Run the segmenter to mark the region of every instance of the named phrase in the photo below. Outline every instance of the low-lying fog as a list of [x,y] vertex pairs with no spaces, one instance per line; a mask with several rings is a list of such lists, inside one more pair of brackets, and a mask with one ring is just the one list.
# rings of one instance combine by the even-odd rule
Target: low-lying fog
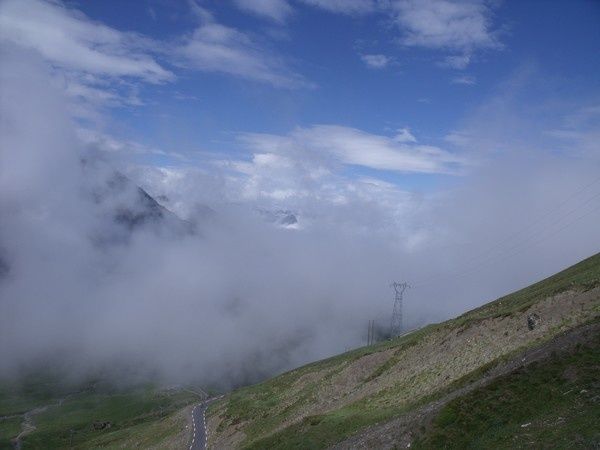
[[[0,76],[0,375],[16,375],[20,368],[50,361],[65,364],[76,374],[108,367],[128,367],[170,382],[198,381],[228,386],[253,380],[364,344],[370,318],[386,329],[394,300],[389,284],[393,279],[414,284],[405,297],[405,328],[410,328],[449,317],[550,274],[600,250],[598,195],[598,147],[585,142],[566,153],[553,149],[541,132],[545,124],[533,123],[525,111],[519,121],[501,93],[464,122],[464,131],[471,133],[463,154],[478,155],[453,182],[425,192],[372,184],[368,195],[348,189],[339,201],[299,171],[286,171],[284,181],[309,192],[299,200],[262,201],[239,194],[240,186],[231,180],[225,165],[183,170],[173,181],[164,168],[135,166],[80,139],[79,123],[71,118],[69,102],[54,82],[49,68],[33,55],[4,46]],[[141,186],[181,219],[164,212],[133,224],[130,218],[147,213],[136,186]],[[280,215],[295,215],[297,224],[281,222]],[[127,175],[131,182],[123,181],[114,171]]]

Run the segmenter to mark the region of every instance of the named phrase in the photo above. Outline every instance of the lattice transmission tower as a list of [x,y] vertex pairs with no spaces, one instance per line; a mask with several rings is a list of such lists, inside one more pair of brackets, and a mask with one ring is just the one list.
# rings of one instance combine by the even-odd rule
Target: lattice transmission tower
[[403,321],[403,294],[405,290],[410,287],[406,282],[401,283],[395,282],[390,285],[394,288],[395,296],[394,305],[390,329],[390,336],[395,337],[399,335],[402,331]]

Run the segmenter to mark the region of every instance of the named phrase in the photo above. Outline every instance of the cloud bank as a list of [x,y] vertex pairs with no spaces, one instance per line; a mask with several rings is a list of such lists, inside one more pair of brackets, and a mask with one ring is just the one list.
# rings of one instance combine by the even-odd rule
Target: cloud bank
[[[518,74],[446,137],[445,146],[422,144],[419,135],[406,127],[386,136],[338,124],[316,124],[277,134],[246,132],[237,138],[246,153],[237,158],[215,157],[201,165],[131,166],[119,159],[120,144],[99,133],[83,135],[71,118],[72,97],[53,81],[57,64],[67,64],[6,36],[1,47],[0,102],[0,375],[15,375],[22,368],[50,360],[82,372],[135,366],[141,373],[164,380],[230,386],[251,381],[364,343],[369,318],[386,326],[392,306],[391,280],[415,284],[406,297],[406,327],[446,318],[547,275],[599,250],[600,150],[598,146],[599,103],[591,96],[583,102],[558,102],[560,113],[550,117],[547,105],[523,104],[518,92],[531,89],[532,74]],[[114,168],[119,168],[192,227],[195,233],[181,232],[172,220],[163,220],[155,208],[150,215],[134,183],[120,182]],[[205,17],[191,40],[211,43],[245,38]],[[447,185],[425,191],[403,182],[434,174],[444,175]],[[265,213],[274,215],[287,210],[299,219],[294,230],[264,220]],[[96,48],[113,58],[114,47]],[[348,173],[357,167],[364,169],[357,177]],[[157,220],[136,220],[146,214]],[[162,151],[135,147],[137,151]]]
[[[4,376],[32,363],[50,360],[71,365],[74,371],[133,365],[159,377],[173,381],[201,380],[205,383],[229,385],[245,382],[361,343],[364,318],[379,310],[372,289],[381,283],[389,250],[367,239],[359,242],[331,227],[293,233],[264,222],[252,207],[223,202],[214,209],[192,210],[186,218],[198,226],[194,235],[167,232],[168,224],[132,228],[115,219],[115,212],[142,209],[132,187],[114,191],[114,172],[107,163],[96,159],[77,136],[62,93],[48,88],[49,69],[35,57],[11,46],[3,48],[0,78],[1,144],[0,157],[0,246],[8,269],[0,282],[0,371]],[[374,261],[366,268],[363,259]]]

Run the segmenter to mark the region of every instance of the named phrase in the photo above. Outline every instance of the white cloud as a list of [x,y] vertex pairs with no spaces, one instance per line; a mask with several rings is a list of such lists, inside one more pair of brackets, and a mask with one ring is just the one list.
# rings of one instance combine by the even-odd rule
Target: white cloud
[[[353,14],[381,13],[390,15],[402,34],[400,41],[403,45],[411,47],[420,47],[451,52],[440,61],[440,65],[463,70],[469,65],[475,51],[483,49],[501,48],[501,44],[497,37],[497,32],[491,28],[491,7],[486,0],[391,0],[381,1],[359,0],[299,0],[305,3],[336,13]],[[389,62],[384,60],[381,55],[371,55],[379,58],[371,60],[374,64],[362,57],[370,67],[382,68]]]
[[369,13],[374,11],[376,7],[376,3],[372,0],[300,0],[301,2],[332,12],[353,15],[357,15]]
[[76,99],[81,100],[95,104],[112,105],[118,105],[122,104],[122,99],[120,95],[107,89],[101,89],[88,85],[74,81],[69,83],[68,84],[65,89],[67,95]]
[[[210,190],[212,196],[237,204],[255,205],[261,208],[285,208],[299,213],[301,227],[334,225],[337,229],[347,227],[359,232],[373,233],[373,226],[385,228],[406,225],[406,208],[413,204],[412,197],[395,183],[383,180],[372,172],[367,176],[347,172],[347,166],[352,166],[405,173],[460,173],[467,161],[436,147],[419,144],[408,128],[400,129],[394,137],[369,134],[353,128],[331,125],[318,125],[308,128],[297,128],[285,135],[250,133],[241,134],[237,139],[251,154],[248,159],[231,159],[226,156],[217,157],[208,162],[210,174],[221,174],[216,184],[221,191]],[[177,180],[177,187],[163,185],[158,191],[179,202],[178,189],[197,186],[196,178],[206,179],[206,175],[199,175],[194,171],[188,173],[188,168],[182,167],[176,170],[187,174]],[[204,199],[204,189],[196,193],[187,192],[181,201],[188,204],[191,197],[200,195]],[[382,221],[378,225],[374,225],[373,214],[381,215]]]
[[154,155],[166,157],[179,161],[188,161],[187,157],[180,153],[171,151],[167,151],[156,147],[151,147],[129,139],[119,139],[113,136],[86,128],[78,128],[76,131],[78,137],[82,143],[89,147],[103,152],[114,153],[120,153],[123,155]]
[[184,67],[201,71],[222,73],[238,77],[270,84],[277,87],[290,88],[312,87],[311,83],[289,69],[281,57],[270,51],[259,44],[248,35],[235,29],[207,19],[174,50],[178,63]]
[[7,0],[0,4],[0,40],[11,42],[36,51],[55,66],[91,74],[114,77],[131,77],[154,83],[172,80],[174,76],[171,72],[163,68],[150,53],[148,40],[136,34],[121,32],[107,26],[93,22],[80,12],[65,7],[58,3],[35,0]]
[[391,62],[391,58],[390,58],[385,55],[381,54],[364,54],[360,56],[362,60],[369,68],[380,69],[384,68]]
[[405,143],[408,142],[412,143],[416,143],[417,141],[414,135],[413,135],[408,127],[407,127],[397,130],[397,135],[393,137],[396,142],[401,142]]
[[498,48],[500,44],[490,24],[490,9],[483,0],[396,0],[391,4],[397,24],[403,33],[402,43],[407,46],[421,47],[454,51],[459,53],[448,57],[444,60],[444,64],[456,68],[465,68],[469,63],[473,52],[478,49],[493,48]]
[[335,125],[317,125],[309,128],[298,128],[286,136],[263,134],[244,134],[241,138],[253,151],[287,156],[296,154],[298,159],[307,158],[317,160],[321,159],[327,163],[362,166],[371,169],[411,173],[455,173],[467,162],[460,157],[434,146],[418,144],[408,130],[401,130],[400,134],[394,138],[372,134],[353,128]]
[[79,11],[67,7],[57,1],[27,0],[7,0],[0,3],[0,42],[4,48],[13,47],[40,56],[52,69],[53,83],[64,91],[71,99],[69,110],[72,116],[90,121],[101,120],[100,109],[107,107],[138,106],[142,104],[139,86],[146,83],[156,84],[173,81],[176,76],[160,64],[157,58],[158,53],[163,53],[162,45],[138,34],[122,32],[91,20]]
[[[163,66],[163,61],[193,70],[216,72],[287,88],[308,87],[312,85],[289,69],[282,58],[246,34],[216,22],[211,13],[193,1],[189,3],[191,12],[200,20],[200,25],[191,33],[169,42],[160,42],[136,33],[124,32],[91,20],[81,12],[58,1],[44,0],[6,0],[0,3],[0,43],[26,49],[38,54],[52,66],[54,81],[72,98],[71,114],[89,120],[100,120],[100,108],[143,105],[139,87],[145,83],[155,84],[175,81],[175,74]],[[265,12],[270,4],[274,15],[276,1],[263,3]],[[258,3],[239,1],[244,4],[258,8]],[[281,2],[281,11],[285,10],[285,2]]]
[[265,17],[279,23],[284,23],[289,16],[293,13],[293,10],[289,3],[285,0],[234,0],[235,4],[241,9],[252,13],[256,15]]
[[[10,281],[1,285],[0,304],[0,369],[3,373],[48,355],[82,368],[115,367],[122,359],[180,383],[202,378],[209,383],[248,380],[247,367],[260,365],[266,374],[338,352],[350,345],[359,345],[365,317],[383,317],[390,312],[388,281],[400,276],[416,284],[434,278],[435,282],[414,290],[406,312],[409,326],[450,316],[582,258],[600,245],[597,229],[600,217],[593,190],[582,191],[599,173],[597,138],[595,159],[550,156],[540,131],[558,123],[547,117],[552,105],[563,114],[566,100],[531,102],[530,95],[514,106],[509,90],[478,110],[473,121],[461,128],[473,139],[473,152],[481,152],[486,142],[511,148],[511,155],[495,155],[479,173],[461,180],[461,189],[410,195],[393,184],[367,178],[349,179],[327,168],[356,161],[354,144],[365,154],[414,153],[427,156],[419,144],[397,143],[390,138],[343,127],[314,127],[267,139],[250,160],[229,162],[230,171],[149,167],[146,178],[153,194],[166,194],[177,212],[188,209],[198,220],[201,236],[178,239],[148,230],[135,231],[129,243],[108,248],[91,244],[90,235],[118,231],[108,208],[84,193],[97,186],[80,167],[81,148],[72,137],[72,127],[40,64],[29,65],[23,53],[0,64],[0,200],[0,228],[11,268]],[[278,230],[253,218],[252,207],[282,204],[298,212],[302,230]],[[598,130],[597,103],[589,105],[590,92],[585,106],[563,124],[569,132]],[[531,222],[547,211],[558,211],[533,227]],[[215,215],[207,217],[206,198]],[[511,241],[497,250],[494,243]],[[577,121],[588,127],[578,131]],[[409,131],[398,133],[408,140]],[[249,202],[227,202],[241,198]]]
[[[383,181],[373,177],[348,177],[324,160],[300,152],[278,153],[268,153],[269,143],[262,154],[258,148],[249,161],[221,161],[218,169],[230,174],[224,178],[223,188],[230,202],[249,205],[270,209],[285,208],[298,213],[299,227],[305,229],[313,227],[320,229],[332,226],[339,230],[345,229],[370,235],[377,229],[403,227],[406,223],[406,211],[413,203],[412,196],[395,184]],[[194,180],[196,175],[190,175],[186,181],[179,181],[179,185],[197,184]],[[196,194],[189,194],[185,200],[187,202]],[[374,216],[382,217],[381,221],[373,220]]]
[[397,21],[405,33],[404,40],[405,45],[435,48],[446,48],[458,50],[470,50],[476,48],[494,47],[498,45],[497,41],[490,29],[488,8],[484,2],[476,0],[469,1],[433,0],[397,0],[393,5],[397,15]]
[[458,76],[452,79],[452,84],[472,85],[476,84],[476,78],[473,76],[468,75],[464,75],[462,76]]

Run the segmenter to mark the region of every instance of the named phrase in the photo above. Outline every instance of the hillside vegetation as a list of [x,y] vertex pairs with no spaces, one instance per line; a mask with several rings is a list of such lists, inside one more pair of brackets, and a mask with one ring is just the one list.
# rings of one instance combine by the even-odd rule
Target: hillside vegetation
[[546,359],[520,368],[450,402],[441,409],[425,432],[418,438],[413,447],[426,449],[446,446],[456,448],[571,448],[577,446],[584,448],[598,448],[600,442],[600,336],[597,326],[588,339],[565,352],[557,352]]
[[189,438],[188,423],[189,405],[198,402],[198,397],[186,391],[174,390],[160,390],[150,386],[139,386],[134,388],[120,389],[95,383],[72,385],[66,385],[58,378],[45,374],[41,376],[30,376],[15,382],[0,383],[0,449],[20,448],[24,449],[101,448],[138,448],[175,449],[187,447]]
[[[463,427],[472,427],[471,437],[480,432],[485,435],[495,423],[498,430],[479,441],[483,447],[493,446],[522,425],[523,415],[510,416],[524,402],[539,395],[548,393],[537,388],[543,379],[554,383],[550,390],[555,394],[568,385],[554,381],[560,372],[574,365],[578,374],[572,388],[596,393],[595,401],[587,404],[589,417],[598,417],[598,385],[590,382],[591,373],[598,370],[597,322],[600,316],[600,253],[540,282],[443,323],[430,325],[418,331],[395,339],[359,349],[288,372],[263,383],[237,390],[209,408],[209,444],[217,448],[364,448],[427,447],[445,440],[447,446],[461,448],[468,441],[460,440]],[[554,410],[561,411],[562,420],[574,428],[591,426],[589,434],[581,433],[582,442],[598,442],[597,425],[568,412],[574,404],[566,393],[564,399],[554,400],[542,408],[523,430],[534,440],[550,422]],[[550,359],[553,352],[570,354]],[[537,317],[530,330],[529,317]],[[530,397],[519,397],[524,389]],[[495,408],[486,410],[486,401]],[[581,337],[573,340],[571,332]]]

